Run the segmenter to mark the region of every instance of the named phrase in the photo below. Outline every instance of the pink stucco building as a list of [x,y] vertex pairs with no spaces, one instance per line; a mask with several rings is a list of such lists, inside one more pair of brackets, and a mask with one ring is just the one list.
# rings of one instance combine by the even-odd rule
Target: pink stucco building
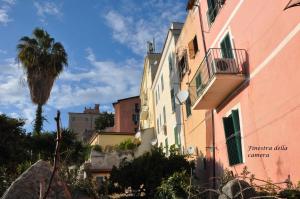
[[[193,112],[205,110],[206,136],[202,136],[206,144],[206,150],[205,157],[208,164],[205,171],[209,177],[220,174],[222,169],[227,168],[240,173],[245,166],[260,179],[270,179],[274,182],[284,182],[289,176],[294,183],[300,180],[300,150],[299,146],[300,134],[300,51],[300,7],[293,7],[285,9],[290,0],[209,0],[189,0],[188,5],[188,17],[193,18],[198,30],[195,30],[197,49],[196,56],[193,44],[186,46],[188,55],[193,52],[194,61],[189,59],[187,63],[193,63],[183,79],[189,81],[190,105]],[[200,60],[196,65],[194,60]]]
[[113,127],[107,131],[125,133],[130,133],[134,134],[138,131],[139,125],[139,120],[140,104],[140,100],[139,96],[133,96],[135,97],[130,97],[122,99],[120,99],[116,102],[112,103],[115,110],[114,121],[114,127]]

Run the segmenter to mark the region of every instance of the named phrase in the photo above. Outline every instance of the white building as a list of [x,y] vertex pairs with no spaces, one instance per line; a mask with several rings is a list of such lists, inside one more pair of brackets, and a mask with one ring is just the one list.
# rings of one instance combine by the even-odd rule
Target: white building
[[171,145],[175,145],[176,147],[180,148],[184,147],[184,133],[182,132],[181,111],[181,106],[175,103],[175,95],[179,90],[179,74],[177,69],[176,58],[175,46],[183,25],[182,23],[173,22],[167,34],[167,35],[162,52],[162,54],[157,71],[154,81],[151,88],[154,98],[154,102],[155,124],[158,143],[158,146],[162,146],[167,154],[169,149]]

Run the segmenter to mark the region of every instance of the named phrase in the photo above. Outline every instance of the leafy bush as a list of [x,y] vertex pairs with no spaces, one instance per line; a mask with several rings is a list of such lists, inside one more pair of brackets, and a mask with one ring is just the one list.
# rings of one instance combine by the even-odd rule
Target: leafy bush
[[185,171],[181,171],[183,172],[176,172],[168,178],[162,181],[161,185],[158,187],[156,192],[155,197],[157,199],[170,199],[183,198],[187,198],[188,196],[188,191],[189,183],[188,185],[189,180],[188,176]]
[[135,139],[133,140],[129,138],[129,139],[126,140],[122,142],[118,145],[115,147],[119,150],[133,150],[139,146],[140,144],[140,142],[139,141]]
[[94,145],[93,147],[93,151],[94,150],[101,153],[102,152],[103,152],[102,146],[98,145]]
[[291,189],[288,189],[284,190],[279,193],[279,197],[291,199],[299,199],[300,197],[300,192],[299,190]]
[[111,174],[111,183],[118,183],[120,187],[124,190],[128,187],[130,187],[134,190],[139,190],[143,184],[147,198],[153,198],[155,194],[157,187],[161,185],[162,180],[167,178],[173,174],[174,172],[178,172],[186,170],[189,171],[191,166],[189,162],[185,158],[185,156],[179,155],[171,155],[168,157],[166,157],[160,148],[154,148],[151,152],[144,154],[144,155],[134,159],[133,161],[129,162],[126,161],[121,164],[119,168],[113,167]]

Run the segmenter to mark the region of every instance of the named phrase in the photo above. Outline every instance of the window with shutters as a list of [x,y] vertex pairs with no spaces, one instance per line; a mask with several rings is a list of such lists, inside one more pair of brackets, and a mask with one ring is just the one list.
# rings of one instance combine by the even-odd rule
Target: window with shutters
[[157,117],[157,133],[159,134],[160,125],[159,124],[159,119]]
[[241,140],[240,123],[239,116],[239,112],[237,108],[236,110],[232,110],[231,114],[228,116],[223,118],[223,122],[226,140],[227,150],[230,167],[231,166],[244,162],[243,161],[242,147]]
[[201,72],[199,72],[196,77],[196,88],[197,96],[200,96],[202,89],[202,85]]
[[166,124],[166,110],[164,105],[163,107],[163,114],[164,124]]
[[169,54],[168,58],[169,70],[170,74],[171,74],[173,67],[173,61],[172,54]]
[[216,17],[218,14],[220,10],[224,4],[226,0],[207,0],[207,4],[208,8],[206,15],[207,13],[207,17],[208,25],[211,26],[214,21],[215,21]]
[[179,75],[180,79],[182,79],[186,73],[188,69],[186,58],[186,54],[185,52],[184,56],[182,56],[178,63]]
[[175,126],[174,129],[175,144],[176,145],[178,145],[176,146],[180,148],[181,145],[179,131],[177,126]]
[[191,114],[191,102],[190,97],[188,97],[185,104],[186,110],[186,115],[188,118]]
[[165,141],[165,147],[166,155],[168,155],[169,149],[168,142],[168,138],[166,138]]
[[164,89],[164,84],[163,75],[161,75],[161,86],[162,92]]
[[175,112],[176,107],[175,100],[175,96],[174,89],[171,89],[171,100],[172,108],[172,112]]
[[220,44],[222,56],[224,58],[234,58],[232,49],[231,40],[229,33],[228,33],[221,42]]
[[190,59],[196,58],[195,57],[195,56],[199,49],[198,48],[197,37],[195,36],[192,41],[190,41],[188,45],[189,51],[189,55]]

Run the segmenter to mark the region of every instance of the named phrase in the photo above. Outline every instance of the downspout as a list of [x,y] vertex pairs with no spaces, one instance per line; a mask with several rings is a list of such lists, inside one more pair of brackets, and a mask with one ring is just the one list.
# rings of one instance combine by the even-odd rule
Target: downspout
[[[193,5],[197,7],[198,7],[200,23],[202,39],[203,47],[205,54],[205,58],[206,60],[209,77],[211,77],[210,65],[208,61],[207,54],[208,53],[206,43],[204,31],[203,25],[203,21],[202,17],[200,1],[199,1],[198,5]],[[216,169],[215,152],[215,134],[214,117],[214,109],[211,110],[212,124],[212,139],[213,144],[212,149],[213,147],[213,187],[215,190],[216,186]]]

